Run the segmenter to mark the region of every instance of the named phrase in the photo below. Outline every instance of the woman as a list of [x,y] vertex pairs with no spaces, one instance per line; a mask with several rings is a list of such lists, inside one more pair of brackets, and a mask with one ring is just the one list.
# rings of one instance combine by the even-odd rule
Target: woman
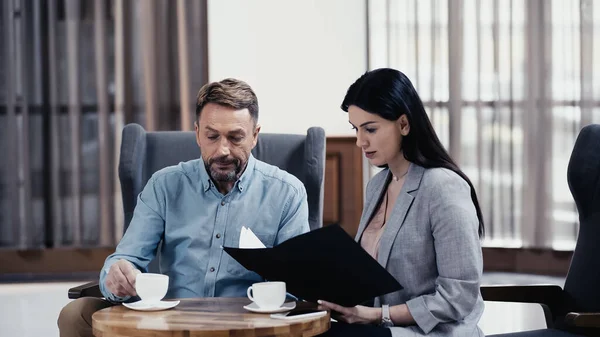
[[357,135],[357,142],[372,165],[385,168],[369,181],[366,192],[366,200],[356,239],[366,251],[379,261],[403,286],[403,290],[375,298],[374,307],[358,306],[349,308],[319,300],[321,308],[332,310],[337,321],[326,335],[336,336],[484,336],[477,324],[484,309],[479,287],[482,270],[482,253],[479,239],[485,230],[474,186],[453,161],[440,142],[426,114],[422,102],[409,79],[402,73],[393,69],[379,69],[366,73],[350,86],[342,104]]

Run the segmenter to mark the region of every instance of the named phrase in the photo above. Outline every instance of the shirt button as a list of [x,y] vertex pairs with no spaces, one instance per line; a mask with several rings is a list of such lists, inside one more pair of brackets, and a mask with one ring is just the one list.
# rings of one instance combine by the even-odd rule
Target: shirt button
[[210,272],[214,272],[215,270],[214,266],[213,268],[212,266],[210,269]]
[[216,238],[218,239],[222,236],[219,234],[220,233],[216,234]]
[[221,204],[223,207],[225,205],[225,201],[222,201]]

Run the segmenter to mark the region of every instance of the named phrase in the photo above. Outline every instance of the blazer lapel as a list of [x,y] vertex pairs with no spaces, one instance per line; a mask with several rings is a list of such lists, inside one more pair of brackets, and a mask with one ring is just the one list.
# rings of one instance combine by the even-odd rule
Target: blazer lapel
[[398,232],[404,223],[407,214],[413,202],[414,197],[411,193],[418,189],[424,173],[424,168],[415,164],[411,164],[403,186],[393,208],[389,221],[385,224],[384,232],[381,238],[378,254],[378,261],[382,266],[386,266],[388,261],[392,246]]

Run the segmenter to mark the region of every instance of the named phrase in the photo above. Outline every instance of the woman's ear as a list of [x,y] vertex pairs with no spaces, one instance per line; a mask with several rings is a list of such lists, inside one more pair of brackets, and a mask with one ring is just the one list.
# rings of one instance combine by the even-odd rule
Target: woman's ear
[[401,116],[400,117],[396,122],[397,122],[397,126],[399,129],[401,135],[403,136],[407,136],[410,132],[410,126],[406,114],[405,114]]

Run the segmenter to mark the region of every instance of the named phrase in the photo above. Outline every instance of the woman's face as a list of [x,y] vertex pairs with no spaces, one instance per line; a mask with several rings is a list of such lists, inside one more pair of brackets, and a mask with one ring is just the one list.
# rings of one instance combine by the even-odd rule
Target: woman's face
[[387,165],[396,161],[403,156],[401,152],[402,138],[408,134],[409,128],[406,115],[402,115],[397,121],[390,121],[379,116],[379,115],[370,113],[356,106],[352,105],[348,109],[349,121],[356,132],[357,140],[356,145],[360,147],[371,164],[377,166]]

